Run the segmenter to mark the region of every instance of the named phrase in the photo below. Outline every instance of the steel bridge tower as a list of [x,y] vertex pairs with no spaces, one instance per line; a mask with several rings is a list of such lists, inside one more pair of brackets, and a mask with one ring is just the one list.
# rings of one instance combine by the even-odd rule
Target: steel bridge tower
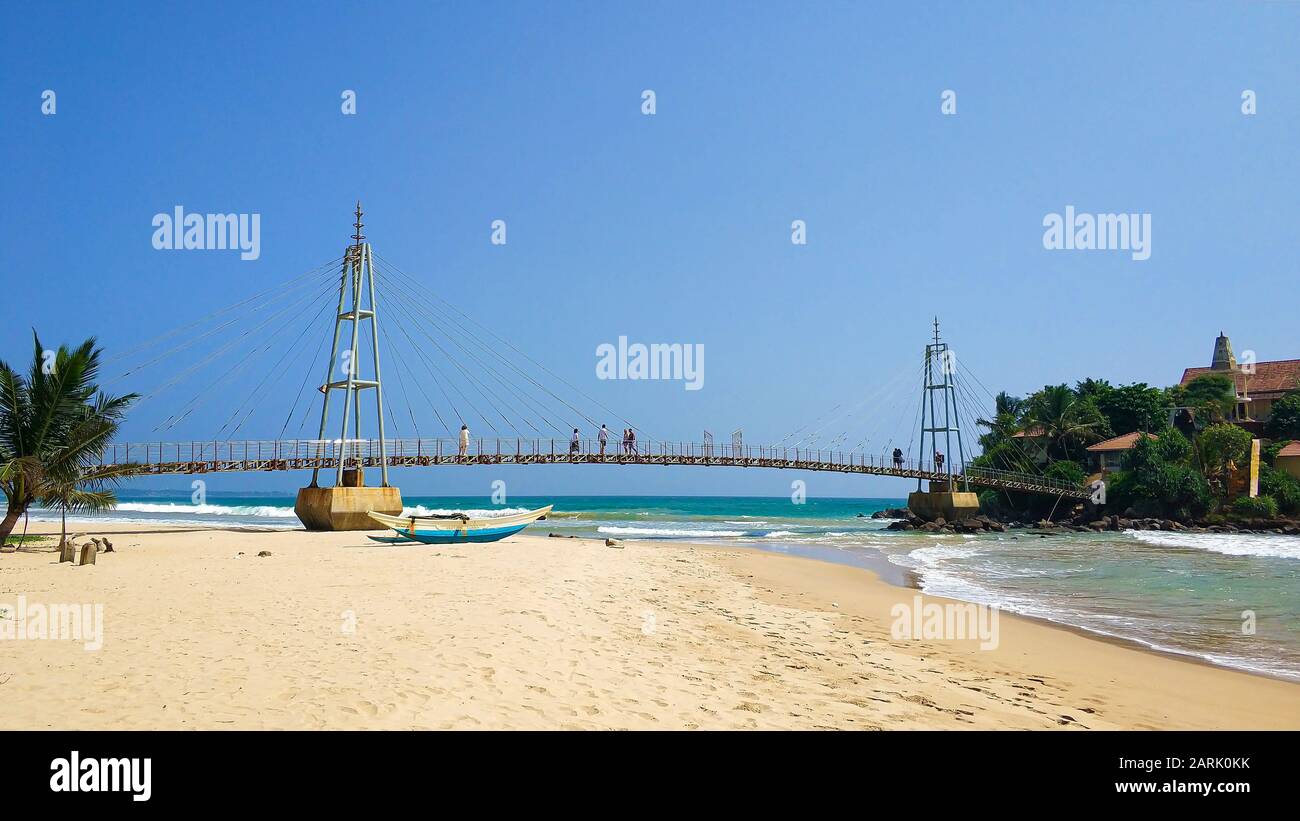
[[[942,468],[935,464],[935,471],[946,473],[951,486],[953,471],[952,448],[953,433],[956,435],[958,464],[964,474],[964,449],[957,405],[957,397],[953,376],[955,372],[955,357],[947,343],[941,341],[937,316],[934,320],[934,341],[926,345],[924,357],[924,380],[921,411],[918,465],[923,464],[927,455],[934,461],[939,449],[937,435],[943,434],[944,463]],[[936,399],[936,392],[941,393],[942,426],[939,419],[940,401]],[[926,433],[930,434],[930,450],[926,450]],[[965,490],[969,490],[969,482],[963,479]],[[918,478],[918,491],[922,481]]]
[[[400,492],[389,484],[387,451],[379,345],[379,322],[373,259],[370,243],[364,241],[361,202],[356,205],[353,241],[344,251],[332,346],[321,391],[323,395],[318,441],[324,451],[332,393],[342,391],[342,423],[337,446],[336,480],[333,488],[319,487],[320,467],[313,469],[311,484],[300,491],[296,510],[309,529],[373,529],[377,526],[364,515],[369,509],[401,514]],[[367,453],[372,443],[361,439],[362,391],[374,390],[378,454]],[[371,378],[361,377],[363,350],[360,326],[368,320],[370,329]],[[365,459],[378,455],[382,484],[377,488],[365,488]],[[340,356],[340,346],[345,330],[349,336]]]
[[[909,508],[924,518],[943,517],[948,520],[964,514],[978,512],[978,498],[970,492],[969,481],[965,474],[965,456],[954,379],[956,359],[948,344],[940,339],[939,320],[935,317],[933,342],[926,345],[923,365],[924,377],[920,419],[920,436],[917,465],[920,469],[929,457],[934,472],[945,474],[947,479],[941,482],[932,481],[928,492],[922,489],[922,479],[918,478],[917,491],[909,496]],[[954,486],[954,464],[960,472],[962,488],[959,492]],[[943,466],[937,465],[936,453],[944,453]],[[952,447],[955,433],[957,461],[954,461]],[[927,434],[929,434],[929,447],[927,451]]]
[[[379,333],[373,262],[370,244],[364,241],[361,203],[356,206],[353,243],[346,249],[340,277],[340,286],[330,359],[327,363],[325,381],[320,389],[324,393],[318,439],[324,440],[327,428],[331,391],[343,390],[342,425],[339,446],[336,485],[345,485],[344,473],[348,446],[348,426],[351,418],[353,429],[353,446],[357,475],[356,486],[364,486],[364,454],[359,452],[361,441],[361,390],[371,389],[375,391],[379,453],[381,465],[381,486],[389,487],[379,347]],[[359,378],[361,360],[360,327],[364,320],[370,321],[373,380]],[[350,323],[350,345],[340,360],[339,345],[345,322]],[[312,486],[318,486],[319,472],[319,468],[313,470]],[[339,366],[347,379],[332,379]],[[369,308],[362,306],[368,297]]]

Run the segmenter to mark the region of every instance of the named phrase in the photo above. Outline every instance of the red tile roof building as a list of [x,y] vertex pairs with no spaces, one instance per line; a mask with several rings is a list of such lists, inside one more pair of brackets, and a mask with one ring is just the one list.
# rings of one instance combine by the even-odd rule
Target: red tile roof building
[[1232,378],[1237,391],[1237,405],[1233,417],[1234,421],[1267,421],[1273,403],[1290,391],[1300,388],[1300,359],[1238,363],[1233,353],[1230,341],[1222,332],[1216,340],[1211,366],[1186,368],[1180,384],[1184,386],[1199,377],[1209,375],[1222,375]]
[[1141,436],[1145,436],[1150,439],[1156,439],[1155,434],[1136,432],[1132,432],[1103,441],[1087,447],[1086,450],[1090,452],[1107,452],[1124,451],[1132,448]]
[[1131,432],[1089,446],[1085,449],[1093,456],[1093,469],[1105,473],[1119,469],[1121,459],[1124,453],[1135,445],[1139,439],[1144,436],[1150,439],[1157,439],[1155,435],[1142,432]]

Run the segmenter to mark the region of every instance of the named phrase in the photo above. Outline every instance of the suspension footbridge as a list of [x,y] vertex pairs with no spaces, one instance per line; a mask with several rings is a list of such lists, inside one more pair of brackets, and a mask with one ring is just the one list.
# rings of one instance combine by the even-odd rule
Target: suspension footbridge
[[562,439],[472,439],[462,454],[455,439],[397,439],[381,440],[299,440],[129,443],[111,444],[105,449],[105,464],[135,464],[143,475],[194,474],[229,472],[335,470],[341,461],[345,468],[577,464],[770,468],[885,476],[1063,496],[1078,499],[1088,498],[1088,490],[1072,483],[1035,474],[968,465],[953,472],[932,462],[900,461],[854,452],[744,445],[740,446],[657,441],[638,446],[634,453],[616,452],[611,443],[603,451],[598,440],[567,441]]
[[[335,506],[341,493],[356,496],[353,505],[401,506],[388,469],[488,465],[644,465],[776,469],[888,476],[930,483],[933,492],[954,493],[977,487],[1087,499],[1088,489],[1042,475],[1029,459],[1001,454],[999,464],[972,460],[964,432],[977,427],[980,411],[994,405],[990,391],[959,368],[936,323],[922,356],[876,384],[864,400],[841,404],[771,445],[747,445],[737,434],[730,443],[666,441],[606,406],[372,251],[357,204],[353,235],[342,256],[248,298],[138,344],[103,364],[122,370],[105,388],[154,380],[139,401],[159,418],[147,440],[107,444],[103,464],[130,465],[141,475],[311,470],[310,491]],[[289,405],[276,437],[255,439],[239,436],[258,410]],[[907,395],[916,396],[916,413],[890,427],[887,419]],[[170,434],[200,425],[214,426],[205,437],[178,439]],[[320,410],[314,438],[301,436],[314,406]],[[623,428],[623,436],[594,437],[606,422]],[[366,489],[365,471],[378,470],[380,485]],[[321,488],[321,473],[334,474],[333,488]],[[362,436],[362,416],[377,436]],[[196,388],[189,398],[177,397],[184,388]],[[232,390],[242,377],[251,388]],[[330,425],[331,409],[342,418]]]

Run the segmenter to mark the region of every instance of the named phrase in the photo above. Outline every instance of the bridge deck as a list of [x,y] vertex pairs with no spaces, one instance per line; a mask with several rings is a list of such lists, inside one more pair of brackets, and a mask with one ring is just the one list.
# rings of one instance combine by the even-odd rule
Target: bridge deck
[[143,475],[337,469],[341,455],[345,467],[378,468],[385,460],[389,467],[416,467],[450,465],[577,464],[748,467],[834,472],[965,483],[980,487],[1021,491],[1077,499],[1089,498],[1087,488],[1037,475],[957,465],[937,467],[933,463],[906,461],[896,464],[890,459],[861,453],[758,446],[711,445],[695,443],[639,442],[627,453],[620,442],[611,441],[603,451],[596,441],[579,441],[575,450],[564,440],[474,439],[462,455],[456,441],[443,439],[388,440],[382,457],[378,440],[296,440],[112,444],[104,452],[103,464],[137,464]]

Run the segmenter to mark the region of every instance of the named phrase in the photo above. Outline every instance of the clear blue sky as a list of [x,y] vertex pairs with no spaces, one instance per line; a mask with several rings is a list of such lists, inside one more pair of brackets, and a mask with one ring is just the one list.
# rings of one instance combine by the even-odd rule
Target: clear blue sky
[[[0,142],[6,308],[0,355],[24,363],[32,325],[51,343],[97,335],[110,354],[336,257],[349,237],[352,202],[363,199],[375,249],[586,391],[664,439],[693,439],[743,426],[750,442],[775,441],[841,402],[854,403],[918,358],[936,312],[960,360],[991,388],[1020,392],[1088,376],[1170,385],[1186,366],[1206,364],[1220,329],[1264,360],[1300,356],[1296,322],[1300,109],[1300,4],[1162,3],[652,4],[228,4],[202,10],[182,4],[49,3],[8,9],[0,33]],[[398,474],[405,491],[480,494],[499,473],[519,492],[788,494],[793,475],[771,471],[528,468],[519,472],[431,471]],[[261,259],[248,262],[229,252],[154,251],[151,218],[180,204],[194,211],[261,213]],[[704,344],[706,387],[688,393],[679,382],[597,382],[594,349],[624,334],[634,341]],[[1120,252],[1045,251],[1042,218],[1071,204],[1081,211],[1151,213],[1152,257],[1141,263]],[[205,437],[262,375],[252,372],[166,439]],[[808,476],[810,495],[901,495],[909,485],[884,479]],[[301,378],[271,386],[245,432],[273,437]],[[214,489],[294,487],[299,476],[223,477]],[[905,391],[871,422],[888,432],[914,411],[914,392]],[[142,438],[171,408],[147,404],[125,433]],[[507,220],[508,245],[489,244],[489,223]],[[808,245],[790,244],[791,220],[807,221]],[[357,91],[357,116],[340,113],[342,90]],[[957,92],[957,115],[940,114],[943,90]],[[42,90],[57,92],[57,114],[41,115]],[[1256,91],[1258,114],[1241,114],[1242,90]],[[641,114],[642,90],[657,92],[657,114]]]

